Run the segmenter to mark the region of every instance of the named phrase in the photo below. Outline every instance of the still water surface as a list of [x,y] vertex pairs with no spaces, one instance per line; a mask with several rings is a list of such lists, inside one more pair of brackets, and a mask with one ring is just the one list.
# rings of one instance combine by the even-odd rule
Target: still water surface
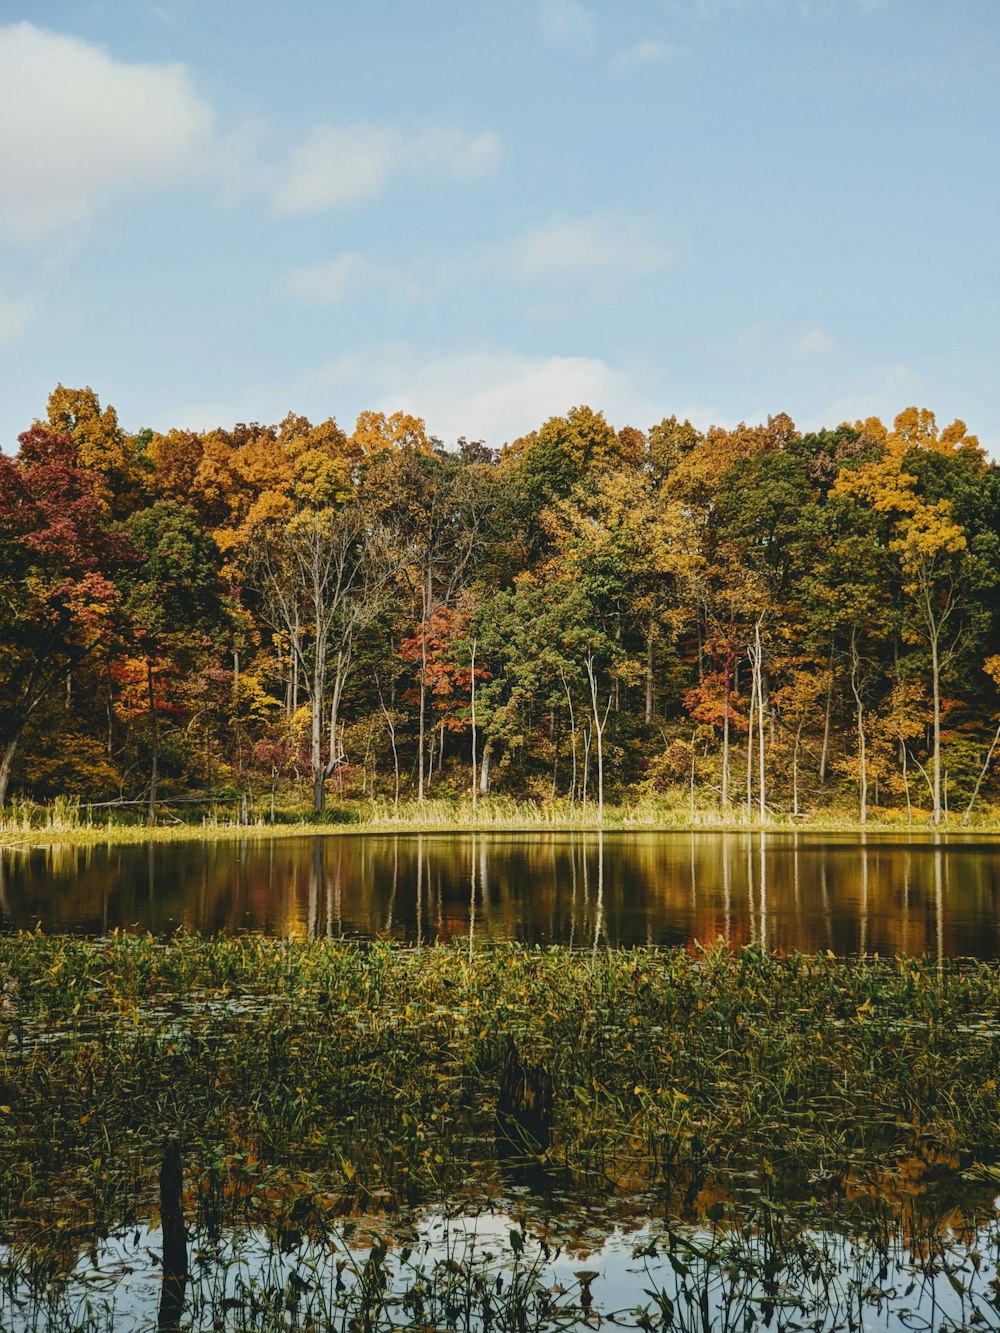
[[6,930],[35,927],[100,935],[116,928],[167,933],[181,927],[205,933],[255,931],[287,937],[345,936],[425,942],[469,937],[580,945],[689,945],[722,939],[734,947],[754,941],[780,951],[1000,957],[1000,841],[977,838],[791,834],[533,833],[469,835],[357,835],[93,848],[43,847],[0,851],[0,927]]

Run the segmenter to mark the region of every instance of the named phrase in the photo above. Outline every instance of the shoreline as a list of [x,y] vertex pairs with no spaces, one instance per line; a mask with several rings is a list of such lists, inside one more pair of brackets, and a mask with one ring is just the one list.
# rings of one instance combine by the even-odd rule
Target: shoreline
[[606,811],[604,821],[548,815],[540,807],[535,818],[523,812],[513,816],[500,811],[492,818],[456,810],[447,814],[430,810],[425,817],[376,815],[356,822],[307,823],[229,823],[130,825],[75,823],[51,826],[0,828],[0,851],[53,846],[124,846],[157,843],[187,843],[284,840],[291,838],[359,836],[584,834],[737,834],[795,836],[899,836],[922,841],[938,836],[949,839],[977,837],[1000,838],[1000,817],[984,818],[965,825],[955,820],[935,827],[927,820],[910,822],[894,820],[860,822],[827,818],[793,820],[779,815],[766,824],[724,820],[706,811],[703,820],[677,819],[619,808]]

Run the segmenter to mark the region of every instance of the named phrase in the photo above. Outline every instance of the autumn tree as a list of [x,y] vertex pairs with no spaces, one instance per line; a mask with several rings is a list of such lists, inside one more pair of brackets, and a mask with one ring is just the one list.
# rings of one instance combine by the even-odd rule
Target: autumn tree
[[148,794],[148,811],[151,824],[156,820],[160,748],[160,718],[169,694],[166,686],[171,678],[183,678],[192,671],[200,647],[211,643],[211,635],[217,631],[220,611],[216,552],[210,539],[198,526],[192,508],[171,500],[160,500],[130,518],[127,531],[137,559],[124,583],[124,599],[132,643],[139,651],[144,668],[145,701],[149,727],[150,771]]
[[[898,562],[906,604],[906,626],[909,637],[927,649],[932,703],[931,793],[933,823],[940,823],[943,815],[941,751],[942,680],[975,637],[976,594],[992,586],[996,576],[989,557],[996,555],[996,534],[972,545],[964,525],[956,519],[949,496],[936,496],[919,483],[922,456],[958,457],[980,477],[986,465],[976,438],[967,434],[965,424],[959,420],[939,432],[932,412],[910,408],[897,416],[892,433],[885,432],[880,456],[838,475],[835,491],[867,505],[876,513],[884,515],[891,527],[890,549]],[[877,426],[869,426],[868,433],[877,435]]]
[[29,720],[47,697],[85,663],[111,644],[120,625],[120,599],[114,582],[133,559],[126,540],[114,529],[100,476],[80,466],[77,449],[70,436],[38,426],[20,436],[20,450],[14,459],[0,454],[0,662],[4,690],[0,693],[0,805],[6,802],[16,750]]

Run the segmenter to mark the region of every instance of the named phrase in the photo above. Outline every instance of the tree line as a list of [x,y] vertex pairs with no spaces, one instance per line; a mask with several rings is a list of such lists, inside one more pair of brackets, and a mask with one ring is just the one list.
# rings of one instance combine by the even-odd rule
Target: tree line
[[274,813],[306,801],[316,813],[366,795],[399,800],[503,792],[578,809],[658,794],[749,821],[833,809],[864,822],[874,813],[944,820],[991,796],[1000,724],[1000,649],[996,591],[1000,562],[1000,472],[960,420],[940,429],[931,411],[908,407],[889,427],[876,418],[803,434],[784,413],[763,424],[701,430],[672,416],[647,429],[613,428],[600,413],[580,405],[498,450],[464,438],[448,449],[409,414],[362,413],[352,431],[289,414],[279,425],[128,433],[92,390],[58,387],[15,453],[0,458],[0,803],[70,794],[89,802],[139,806],[154,820],[163,803],[243,798]]

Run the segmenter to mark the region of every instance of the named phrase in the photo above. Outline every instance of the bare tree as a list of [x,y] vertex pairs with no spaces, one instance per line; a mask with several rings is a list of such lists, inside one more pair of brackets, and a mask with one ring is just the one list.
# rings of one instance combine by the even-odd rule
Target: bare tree
[[492,476],[489,464],[464,462],[460,455],[405,449],[385,453],[370,469],[365,486],[368,502],[387,530],[405,588],[417,610],[420,647],[418,753],[418,801],[425,799],[428,686],[428,629],[435,612],[453,605],[484,542],[492,501]]
[[340,507],[303,511],[287,519],[268,522],[259,528],[250,545],[249,579],[261,596],[264,615],[287,639],[309,703],[311,723],[310,742],[310,772],[315,812],[325,809],[325,783],[342,759],[337,730],[344,690],[354,664],[358,638],[379,612],[382,597],[396,570],[381,528],[371,523],[362,505],[352,501]]

